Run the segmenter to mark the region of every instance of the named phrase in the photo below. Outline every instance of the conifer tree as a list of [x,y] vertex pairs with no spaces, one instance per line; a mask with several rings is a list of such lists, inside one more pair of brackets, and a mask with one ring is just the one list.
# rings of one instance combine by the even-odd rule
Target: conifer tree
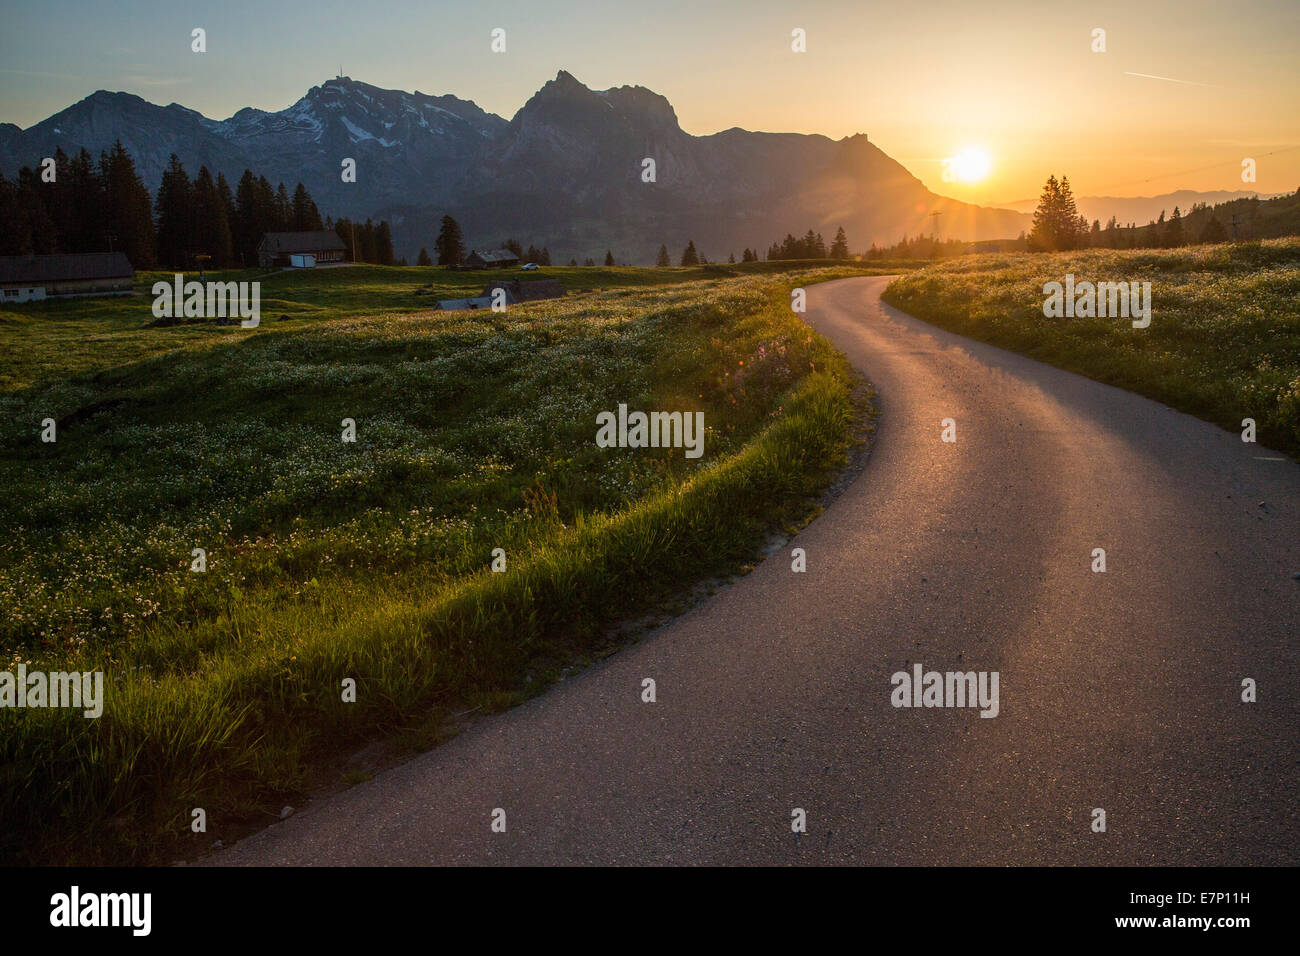
[[435,244],[439,265],[457,265],[464,259],[466,252],[461,228],[455,219],[449,215],[443,215],[440,232]]

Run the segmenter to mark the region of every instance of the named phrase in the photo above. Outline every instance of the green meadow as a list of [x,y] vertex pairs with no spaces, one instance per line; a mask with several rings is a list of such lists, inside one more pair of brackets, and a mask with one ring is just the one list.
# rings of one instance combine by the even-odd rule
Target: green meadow
[[[1244,243],[1195,246],[1164,250],[1094,250],[1049,254],[987,254],[966,256],[921,268],[889,284],[884,299],[912,315],[954,331],[1147,396],[1238,433],[1245,418],[1256,420],[1258,442],[1300,458],[1300,238],[1283,238]],[[1138,330],[1123,318],[1045,318],[1043,283],[1063,280],[1068,272],[1078,280],[1151,282],[1151,324]]]
[[[362,266],[262,275],[261,327],[152,323],[150,285],[168,274],[138,276],[137,296],[39,303],[0,311],[0,525],[0,669],[105,671],[104,716],[56,708],[0,711],[0,860],[31,863],[164,861],[203,853],[213,841],[274,819],[280,806],[315,788],[346,783],[340,758],[378,739],[419,750],[445,737],[453,715],[499,711],[540,690],[563,671],[615,648],[621,622],[674,609],[694,584],[743,570],[771,534],[808,520],[869,416],[869,394],[836,352],[790,312],[789,288],[845,275],[890,272],[880,267],[763,264],[661,269],[547,268],[570,294],[497,312],[431,312],[434,299],[480,291],[489,274]],[[596,415],[624,403],[631,409],[704,411],[704,457],[687,460],[681,448],[603,449],[595,446]],[[206,809],[207,833],[190,833],[191,809]],[[57,422],[57,442],[41,442],[42,420]],[[355,421],[356,442],[342,442],[343,419]],[[505,572],[490,571],[495,548],[505,552]],[[206,571],[192,570],[194,548],[206,552]],[[209,275],[224,282],[256,277],[247,272]],[[355,680],[356,702],[343,701],[344,680]]]

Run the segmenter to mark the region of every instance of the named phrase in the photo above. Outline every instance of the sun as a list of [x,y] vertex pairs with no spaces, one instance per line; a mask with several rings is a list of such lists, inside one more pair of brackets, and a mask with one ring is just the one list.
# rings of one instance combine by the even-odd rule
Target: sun
[[992,161],[987,151],[977,147],[964,147],[952,158],[950,166],[954,177],[960,182],[973,183],[984,180],[992,170]]

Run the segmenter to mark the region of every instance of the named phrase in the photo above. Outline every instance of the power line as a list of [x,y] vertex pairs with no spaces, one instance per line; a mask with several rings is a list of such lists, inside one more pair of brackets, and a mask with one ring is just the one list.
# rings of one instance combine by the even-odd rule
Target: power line
[[[1231,166],[1239,164],[1239,159],[1198,168],[1169,173],[1126,182],[1116,183],[1090,189],[1090,192],[1098,192],[1109,189],[1149,182],[1162,179]],[[1265,157],[1300,149],[1300,144],[1272,151],[1261,155]]]

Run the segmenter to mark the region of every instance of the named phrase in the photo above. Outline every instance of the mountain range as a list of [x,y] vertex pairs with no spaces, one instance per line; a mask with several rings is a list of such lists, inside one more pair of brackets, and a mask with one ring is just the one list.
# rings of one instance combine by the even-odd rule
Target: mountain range
[[[226,120],[213,120],[176,103],[160,107],[130,93],[100,91],[25,130],[0,123],[0,171],[11,176],[61,148],[69,154],[86,147],[95,157],[120,138],[152,192],[174,152],[193,175],[201,164],[224,174],[233,186],[246,167],[290,188],[302,181],[324,214],[390,220],[398,254],[412,258],[421,246],[432,248],[442,214],[450,213],[460,222],[470,245],[495,245],[509,236],[551,250],[553,261],[601,257],[610,248],[620,262],[651,263],[662,242],[676,255],[690,238],[713,261],[812,228],[829,240],[842,225],[855,251],[935,228],[946,238],[977,239],[1012,237],[1029,227],[1029,217],[1022,211],[981,207],[938,196],[861,134],[834,140],[821,135],[754,132],[736,128],[700,137],[684,132],[668,99],[641,86],[625,86],[595,92],[562,70],[507,121],[459,97],[382,89],[342,76],[312,88],[295,104],[276,113],[245,107]],[[341,181],[343,159],[356,160],[356,183]],[[655,160],[655,182],[643,182],[644,159]]]

